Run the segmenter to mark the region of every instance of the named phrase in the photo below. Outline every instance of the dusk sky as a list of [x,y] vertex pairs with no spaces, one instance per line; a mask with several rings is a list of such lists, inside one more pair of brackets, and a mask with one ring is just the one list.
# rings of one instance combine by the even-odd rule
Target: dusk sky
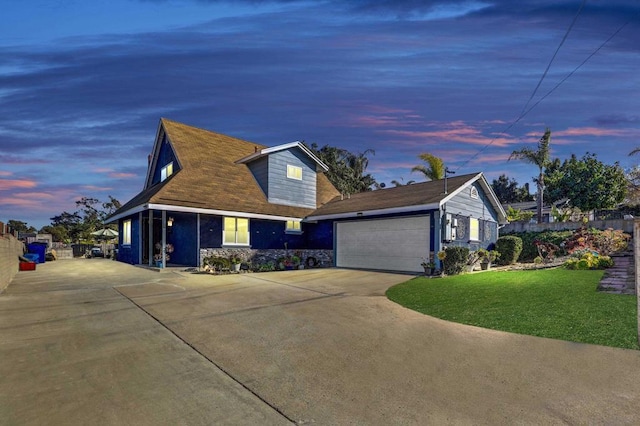
[[[552,128],[551,155],[562,159],[591,152],[608,165],[618,161],[625,169],[637,165],[640,157],[627,154],[640,145],[640,0],[580,0],[304,1],[40,0],[16,1],[0,0],[2,15],[0,30],[0,221],[21,220],[38,228],[49,223],[52,216],[76,210],[75,201],[84,196],[107,201],[110,194],[124,203],[143,188],[147,162],[161,117],[269,146],[297,141],[336,146],[358,153],[373,148],[368,171],[390,187],[391,180],[425,180],[409,170],[420,162],[416,155],[425,151],[440,157],[457,174],[484,172],[489,182],[503,173],[523,184],[536,174],[536,167],[507,158],[512,151],[526,146],[535,148],[546,127]],[[550,68],[533,98],[529,101],[549,63]]]

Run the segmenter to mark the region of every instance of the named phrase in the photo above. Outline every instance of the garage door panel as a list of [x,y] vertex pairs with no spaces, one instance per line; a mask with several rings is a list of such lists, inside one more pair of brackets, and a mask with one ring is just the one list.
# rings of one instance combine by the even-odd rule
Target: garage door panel
[[430,222],[429,215],[412,217],[344,222],[336,223],[336,265],[340,267],[351,267],[355,268],[421,272],[422,268],[420,264],[423,258],[427,256],[430,245],[429,230]]

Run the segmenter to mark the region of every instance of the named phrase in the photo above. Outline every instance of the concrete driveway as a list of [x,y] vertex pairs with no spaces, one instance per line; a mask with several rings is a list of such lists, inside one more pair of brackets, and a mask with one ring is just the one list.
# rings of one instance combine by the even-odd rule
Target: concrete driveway
[[10,424],[336,424],[637,424],[640,420],[640,352],[572,343],[499,332],[445,322],[404,309],[384,298],[385,289],[410,277],[403,275],[332,269],[220,276],[168,272],[158,273],[102,259],[48,262],[33,272],[21,272],[0,299],[0,419]]

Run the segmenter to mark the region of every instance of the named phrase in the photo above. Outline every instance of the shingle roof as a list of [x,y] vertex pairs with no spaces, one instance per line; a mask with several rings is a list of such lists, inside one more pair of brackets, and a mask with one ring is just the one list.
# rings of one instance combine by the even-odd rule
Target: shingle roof
[[[265,146],[190,126],[163,118],[160,122],[182,168],[164,181],[144,190],[114,213],[113,217],[147,203],[202,209],[208,209],[274,216],[304,217],[310,214],[313,209],[273,204],[269,202],[246,164],[237,164],[236,161],[251,154]],[[317,202],[319,207],[339,194],[323,173],[317,173]]]
[[435,206],[482,174],[476,173],[447,178],[447,194],[444,193],[444,180],[431,181],[353,194],[343,199],[339,197],[320,207],[315,211],[310,219],[319,217],[361,212],[413,207],[417,209],[421,206]]

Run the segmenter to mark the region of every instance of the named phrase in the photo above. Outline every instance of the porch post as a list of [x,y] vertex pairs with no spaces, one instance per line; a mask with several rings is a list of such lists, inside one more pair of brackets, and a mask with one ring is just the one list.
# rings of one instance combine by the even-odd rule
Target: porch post
[[196,246],[197,252],[197,257],[196,255],[197,261],[197,267],[200,268],[201,266],[201,261],[200,246],[201,248],[200,239],[200,229],[201,225],[200,220],[200,213],[197,213],[197,243],[196,241],[197,247]]
[[136,239],[138,243],[138,264],[142,265],[143,255],[143,244],[142,240],[143,232],[142,228],[143,220],[143,213],[142,211],[138,213],[138,224],[139,222],[137,237]]
[[162,268],[166,268],[166,211],[162,209],[162,246],[161,250],[162,256]]
[[148,253],[149,257],[148,264],[149,266],[153,266],[154,258],[153,234],[153,211],[149,208],[148,219]]

